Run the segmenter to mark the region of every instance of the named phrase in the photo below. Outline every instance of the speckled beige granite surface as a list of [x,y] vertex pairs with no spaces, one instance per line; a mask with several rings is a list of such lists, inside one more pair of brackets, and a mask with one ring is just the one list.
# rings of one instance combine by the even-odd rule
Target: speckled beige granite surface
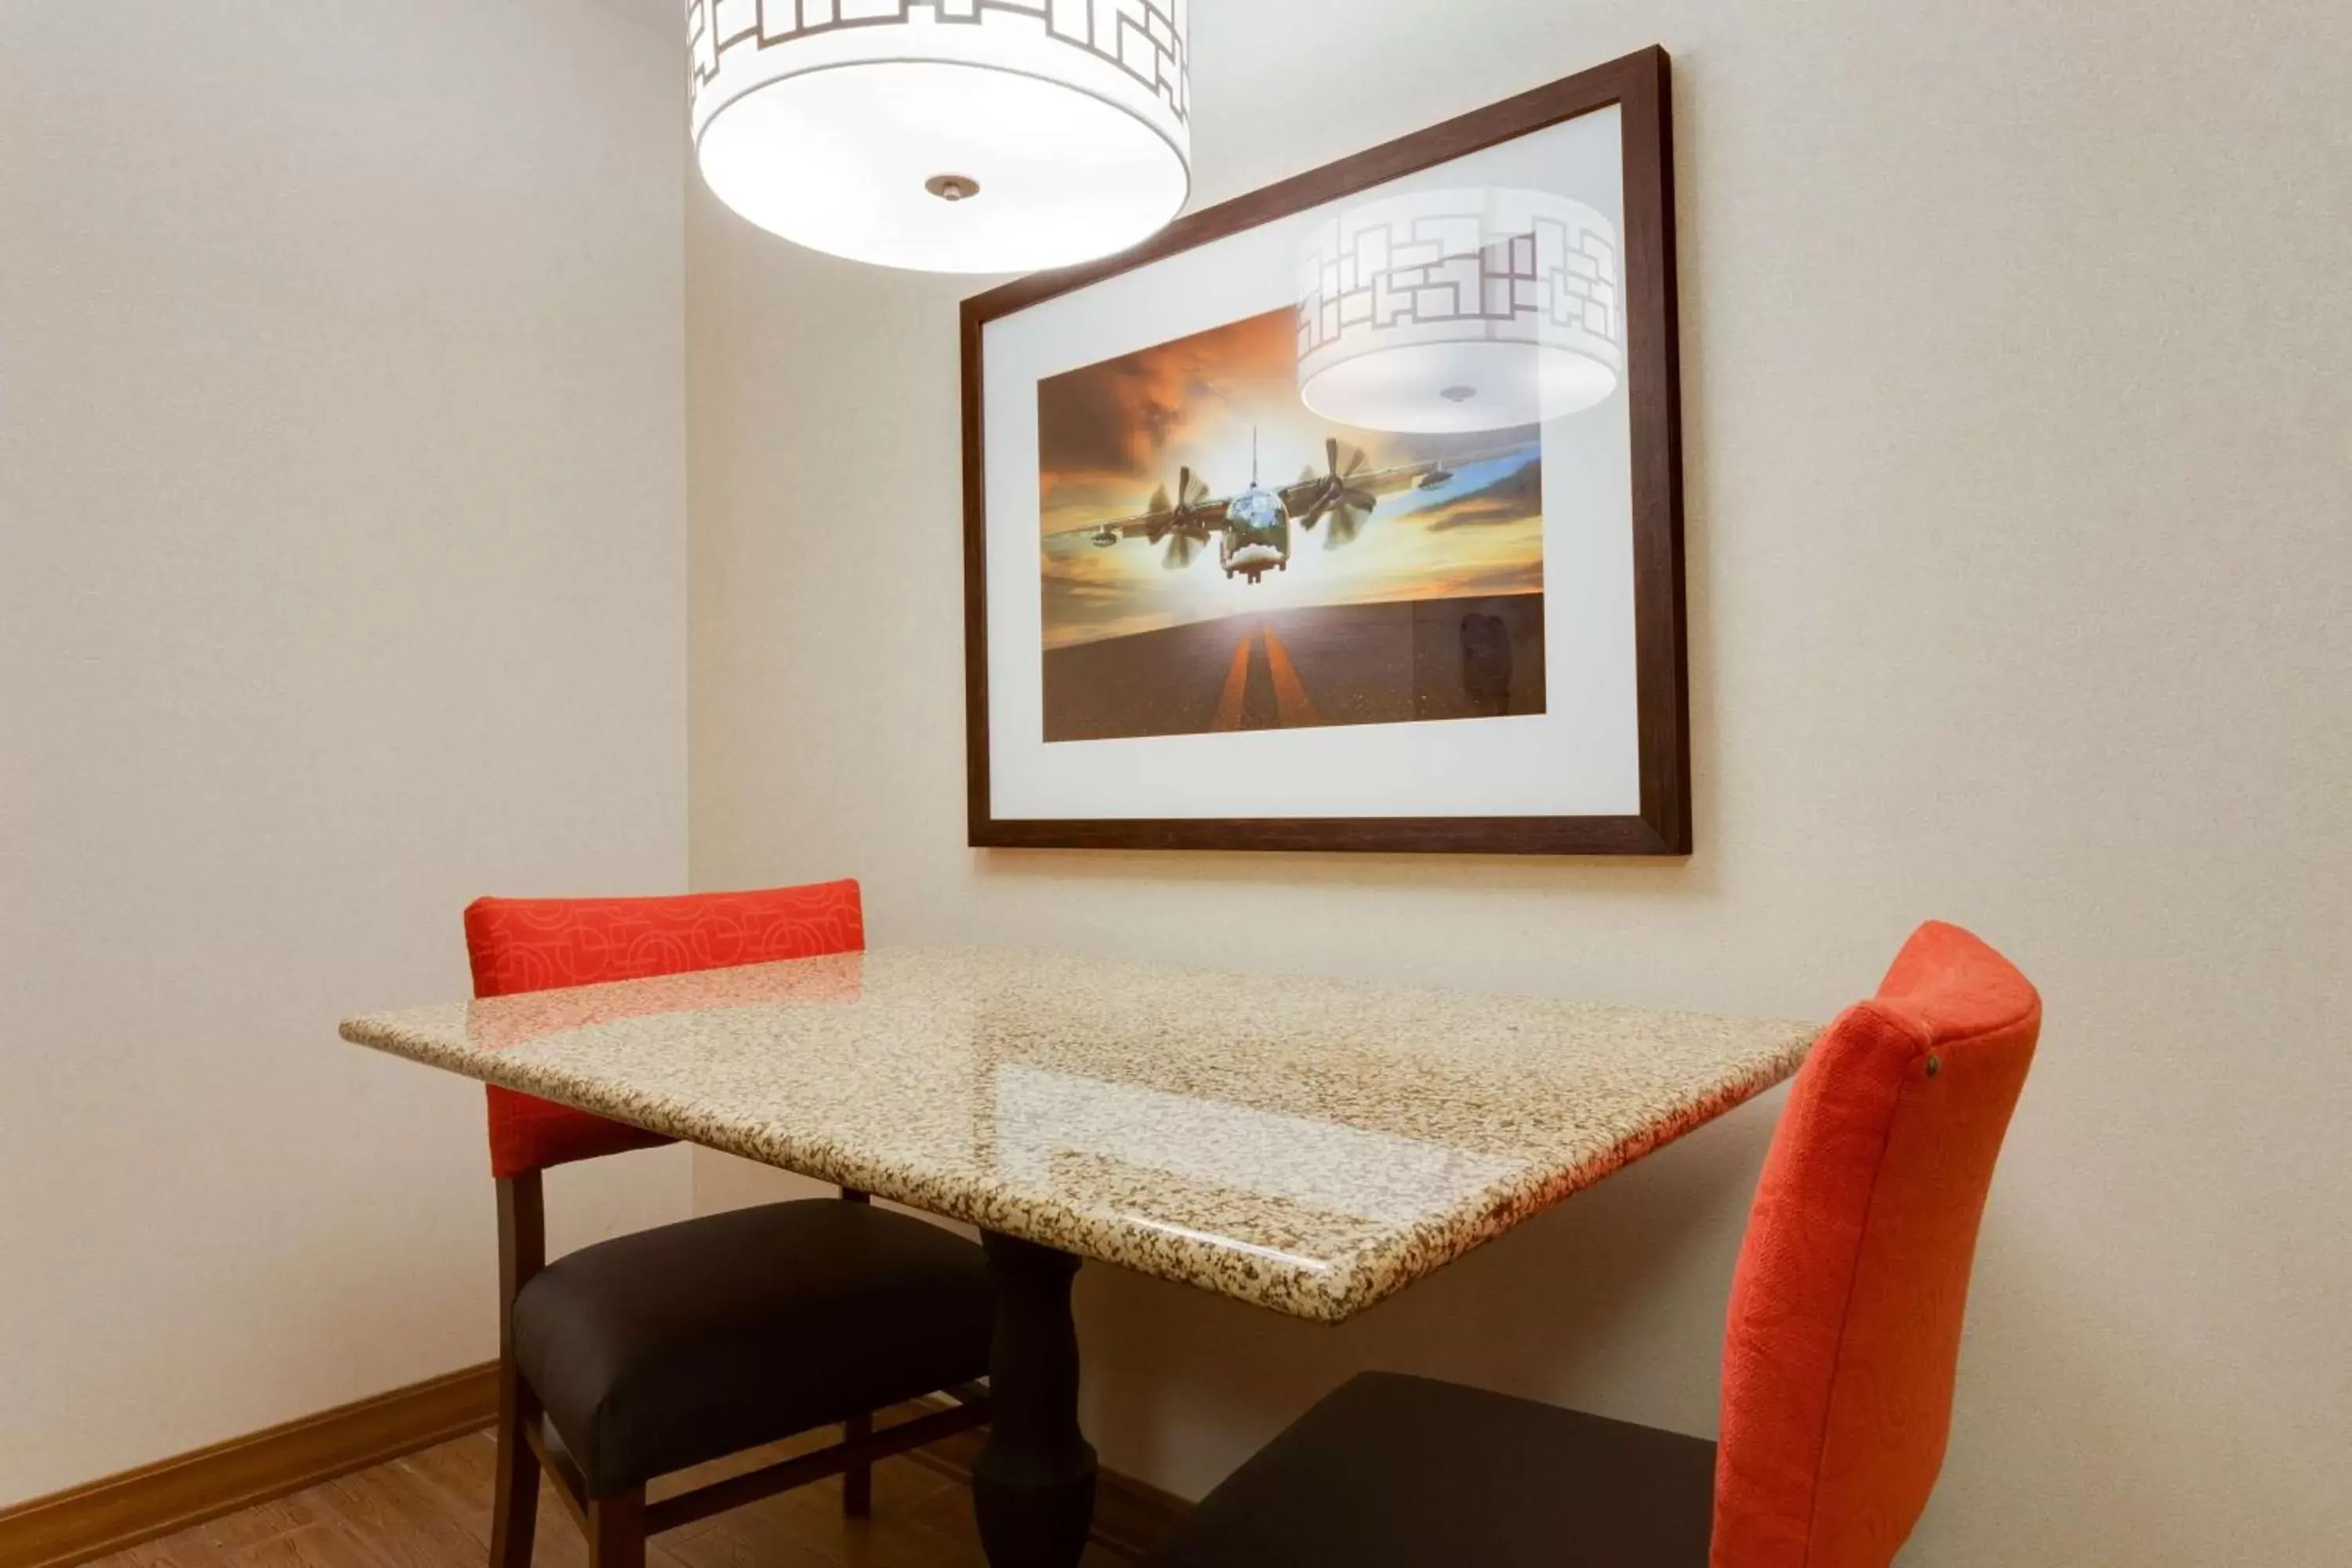
[[1339,1321],[1793,1072],[1818,1031],[1811,1025],[1187,969],[1024,952],[904,948],[373,1015],[343,1023],[345,1039],[961,1219],[1309,1319]]

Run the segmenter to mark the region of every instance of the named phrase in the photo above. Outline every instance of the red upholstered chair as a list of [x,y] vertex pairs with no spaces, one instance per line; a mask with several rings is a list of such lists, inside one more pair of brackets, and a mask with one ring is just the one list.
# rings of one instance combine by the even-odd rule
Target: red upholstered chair
[[1944,1455],[1965,1299],[1981,1213],[2002,1139],[2036,1047],[2041,1003],[2028,981],[1985,943],[1950,925],[1928,923],[1911,938],[1874,998],[1847,1010],[1823,1035],[1799,1077],[1767,1160],[1736,1276],[1725,1351],[1720,1444],[1418,1377],[1367,1373],[1328,1396],[1213,1492],[1150,1561],[1157,1568],[1886,1568],[1925,1507]]
[[[646,1536],[792,1487],[840,1473],[851,1512],[869,1508],[872,1460],[984,1422],[986,1399],[970,1385],[986,1373],[992,1300],[979,1247],[915,1218],[872,1206],[863,1194],[770,1205],[686,1221],[598,1244],[546,1263],[541,1171],[552,1165],[669,1142],[651,1132],[493,1086],[487,1093],[500,1245],[500,1381],[491,1568],[530,1568],[541,1472],[551,1476],[587,1533],[593,1568],[643,1568]],[[622,900],[480,900],[465,911],[467,943],[478,997],[858,951],[865,945],[857,883],[843,882],[765,891]],[[656,1477],[838,1421],[843,1442],[648,1505],[646,1484]],[[874,1411],[944,1389],[958,1395],[955,1407],[875,1432]]]

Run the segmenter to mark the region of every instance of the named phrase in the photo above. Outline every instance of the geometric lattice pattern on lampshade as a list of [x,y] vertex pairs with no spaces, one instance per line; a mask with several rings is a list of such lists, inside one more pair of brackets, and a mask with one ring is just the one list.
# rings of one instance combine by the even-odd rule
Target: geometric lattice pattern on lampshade
[[696,94],[719,77],[721,57],[746,46],[754,49],[834,31],[882,25],[1041,26],[1053,42],[1089,50],[1123,71],[1165,103],[1177,122],[1189,121],[1188,44],[1181,0],[800,0],[800,4],[759,4],[757,0],[687,0]]
[[1480,187],[1412,193],[1361,204],[1318,226],[1303,249],[1297,328],[1297,374],[1304,401],[1323,416],[1364,427],[1415,431],[1479,430],[1530,424],[1588,408],[1616,391],[1624,363],[1622,284],[1615,227],[1599,211],[1564,195],[1511,188]]

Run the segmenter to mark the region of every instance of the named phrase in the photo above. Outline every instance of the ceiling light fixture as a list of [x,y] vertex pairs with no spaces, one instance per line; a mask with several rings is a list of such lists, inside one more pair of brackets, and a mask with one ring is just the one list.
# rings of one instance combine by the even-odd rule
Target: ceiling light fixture
[[1123,250],[1165,226],[1189,196],[1188,0],[688,0],[692,131],[704,179],[721,200],[752,224],[800,245],[863,262],[933,271],[995,273],[1063,266]]

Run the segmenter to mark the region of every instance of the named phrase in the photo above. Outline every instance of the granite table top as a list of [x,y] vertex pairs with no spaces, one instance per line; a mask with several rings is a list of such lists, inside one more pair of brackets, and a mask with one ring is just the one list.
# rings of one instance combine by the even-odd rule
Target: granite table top
[[344,1039],[1075,1253],[1207,1289],[1304,1319],[1338,1322],[1793,1073],[1814,1039],[1817,1026],[1517,997],[1212,971],[1011,950],[889,949],[363,1016],[341,1024]]

